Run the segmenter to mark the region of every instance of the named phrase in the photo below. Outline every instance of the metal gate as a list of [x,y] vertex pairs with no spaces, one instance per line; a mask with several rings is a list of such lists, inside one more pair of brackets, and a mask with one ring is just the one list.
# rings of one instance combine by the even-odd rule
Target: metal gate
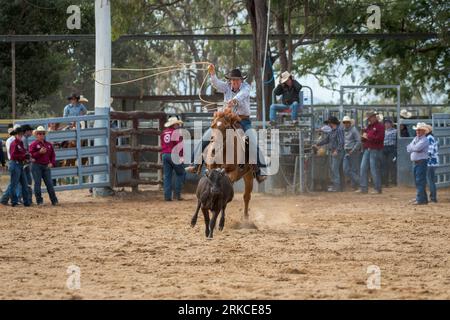
[[435,172],[437,181],[435,185],[439,188],[450,187],[450,114],[433,114],[432,118],[433,134],[437,139],[439,143],[439,166],[437,167]]
[[[75,147],[69,148],[55,148],[56,158],[57,162],[69,159],[75,160],[72,166],[63,167],[59,166],[51,169],[53,179],[64,183],[58,183],[55,187],[55,191],[71,190],[100,187],[110,187],[109,144],[109,127],[94,127],[95,121],[105,121],[110,124],[109,115],[88,115],[75,117],[53,118],[30,120],[21,120],[15,121],[15,124],[23,125],[28,124],[34,127],[43,126],[48,129],[51,124],[63,124],[67,129],[47,132],[47,141],[54,143],[60,143],[66,141],[72,141],[76,142]],[[94,164],[94,157],[100,157],[100,159],[106,159],[104,163]],[[94,176],[102,176],[101,182],[94,183]],[[33,141],[35,137],[29,137],[29,144]],[[99,141],[105,142],[99,145]],[[96,142],[94,146],[94,139]]]

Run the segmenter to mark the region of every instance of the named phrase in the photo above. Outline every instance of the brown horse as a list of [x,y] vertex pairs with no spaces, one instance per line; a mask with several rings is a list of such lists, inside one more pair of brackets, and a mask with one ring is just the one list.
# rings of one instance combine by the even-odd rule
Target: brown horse
[[[246,222],[250,218],[248,213],[252,190],[253,190],[253,182],[255,165],[249,164],[247,160],[243,163],[238,161],[238,156],[239,152],[243,152],[245,155],[245,145],[244,136],[234,135],[234,154],[233,163],[226,163],[226,156],[227,152],[226,147],[226,130],[231,129],[235,130],[240,129],[240,117],[227,108],[225,111],[215,112],[213,121],[211,126],[212,130],[211,141],[206,150],[207,154],[206,159],[206,167],[210,170],[217,168],[224,168],[232,183],[233,183],[243,178],[245,186],[243,198],[244,200],[244,218]],[[224,161],[214,162],[219,152],[219,157]],[[222,138],[222,142],[218,140]]]

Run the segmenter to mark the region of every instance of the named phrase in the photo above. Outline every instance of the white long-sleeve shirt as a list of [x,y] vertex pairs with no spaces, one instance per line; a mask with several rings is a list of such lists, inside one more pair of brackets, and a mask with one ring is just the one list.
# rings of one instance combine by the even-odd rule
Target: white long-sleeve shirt
[[6,141],[5,145],[6,147],[7,155],[9,161],[10,159],[10,149],[11,143],[15,140],[15,136],[10,136]]
[[224,102],[226,103],[231,100],[235,98],[238,103],[235,107],[234,112],[239,115],[250,116],[250,85],[243,81],[238,91],[234,92],[231,87],[231,84],[218,79],[216,75],[211,75],[211,81],[212,85],[216,88],[218,92],[224,93]]

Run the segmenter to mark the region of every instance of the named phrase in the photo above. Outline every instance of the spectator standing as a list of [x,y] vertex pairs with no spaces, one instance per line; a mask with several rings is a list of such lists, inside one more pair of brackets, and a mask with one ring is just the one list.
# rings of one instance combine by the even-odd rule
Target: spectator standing
[[429,143],[428,155],[427,170],[427,181],[430,191],[430,201],[437,203],[437,196],[436,179],[435,170],[438,165],[439,167],[439,153],[438,155],[439,145],[437,140],[434,136],[432,132],[433,126],[427,125],[429,132],[427,135],[427,139]]
[[385,131],[384,144],[383,150],[382,165],[382,181],[384,186],[388,188],[390,184],[396,185],[396,170],[397,148],[397,129],[393,127],[393,122],[389,117],[384,120]]
[[427,167],[429,155],[428,153],[429,149],[429,144],[428,140],[426,136],[429,132],[428,126],[423,122],[419,122],[416,127],[412,127],[416,132],[416,136],[413,140],[407,147],[407,152],[410,153],[410,158],[414,165],[414,173],[416,189],[416,200],[412,205],[423,205],[428,204],[426,189],[427,177]]
[[361,139],[360,135],[358,131],[354,125],[354,120],[348,116],[344,116],[342,121],[344,128],[344,135],[345,139],[344,150],[345,150],[343,162],[343,167],[344,175],[350,178],[352,188],[355,190],[358,188],[359,182],[359,164],[361,143]]
[[74,117],[84,115],[88,112],[85,106],[81,103],[80,102],[80,97],[79,95],[74,93],[66,99],[69,100],[69,104],[65,106],[63,114],[64,117]]

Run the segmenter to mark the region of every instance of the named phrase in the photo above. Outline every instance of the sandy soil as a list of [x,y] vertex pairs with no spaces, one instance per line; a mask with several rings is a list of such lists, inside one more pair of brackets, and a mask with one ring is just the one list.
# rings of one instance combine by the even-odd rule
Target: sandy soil
[[[415,193],[413,189],[386,189],[383,195],[330,194],[320,193],[302,196],[278,197],[256,194],[251,203],[251,218],[258,229],[244,229],[239,226],[243,204],[239,193],[229,207],[225,230],[217,233],[212,241],[205,240],[203,219],[201,215],[195,229],[188,225],[196,204],[193,195],[186,195],[187,201],[167,203],[163,201],[160,192],[146,191],[136,195],[121,193],[110,199],[94,199],[84,191],[59,193],[61,205],[57,208],[47,205],[26,210],[22,208],[0,207],[0,299],[210,299],[382,299],[450,299],[450,236],[450,190],[441,190],[441,203],[417,207],[406,205]],[[381,289],[367,289],[367,267],[375,264],[381,269]],[[81,289],[69,290],[66,286],[69,265],[78,265],[81,271]]]

